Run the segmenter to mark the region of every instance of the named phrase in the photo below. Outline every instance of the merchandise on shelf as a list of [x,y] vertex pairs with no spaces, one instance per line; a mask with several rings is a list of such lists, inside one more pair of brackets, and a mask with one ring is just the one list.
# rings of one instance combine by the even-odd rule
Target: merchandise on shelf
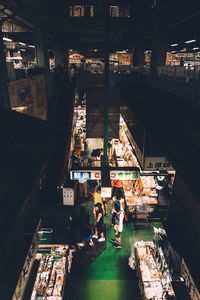
[[69,274],[70,272],[72,261],[72,253],[67,245],[42,245],[39,247],[39,251],[36,256],[36,260],[40,262],[32,294],[31,299],[32,300],[42,299],[47,300],[62,300],[66,275],[66,270]]
[[[157,199],[158,195],[156,191],[153,186],[152,188],[146,187],[146,182],[147,184],[148,180],[146,176],[144,181],[141,176],[135,181],[123,181],[123,187],[125,195],[126,203],[129,211],[135,211],[138,207],[139,206],[150,206],[148,210],[149,210],[149,212],[152,210],[154,205],[158,204],[158,200]],[[151,176],[147,176],[150,178],[149,181],[153,181],[152,180]]]
[[155,242],[148,242],[140,241],[135,243],[135,251],[136,265],[138,273],[140,285],[141,292],[144,300],[148,300],[152,299],[163,300],[167,299],[167,294],[175,298],[175,294],[171,282],[172,280],[163,254],[160,248],[158,249],[154,243]]

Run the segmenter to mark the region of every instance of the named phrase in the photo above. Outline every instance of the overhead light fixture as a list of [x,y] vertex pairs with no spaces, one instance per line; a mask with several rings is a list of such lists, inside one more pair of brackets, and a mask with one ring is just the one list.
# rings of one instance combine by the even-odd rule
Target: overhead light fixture
[[20,49],[20,51],[25,52],[27,50],[24,49]]
[[171,51],[171,53],[176,53],[178,51]]
[[198,50],[200,48],[198,47],[194,47],[193,50]]
[[14,40],[4,37],[3,36],[3,40],[8,42],[12,42]]
[[28,45],[29,48],[35,48],[35,46],[33,45]]
[[127,53],[126,50],[121,50],[123,51],[116,51],[116,53]]
[[176,43],[174,44],[169,45],[172,47],[178,46],[178,44]]
[[185,52],[186,50],[186,48],[182,49],[181,48],[180,52]]
[[97,52],[99,50],[96,49],[93,51]]
[[185,41],[186,44],[192,43],[196,42],[196,39],[192,39],[192,40]]
[[26,44],[22,42],[19,42],[20,45],[25,46],[26,46]]

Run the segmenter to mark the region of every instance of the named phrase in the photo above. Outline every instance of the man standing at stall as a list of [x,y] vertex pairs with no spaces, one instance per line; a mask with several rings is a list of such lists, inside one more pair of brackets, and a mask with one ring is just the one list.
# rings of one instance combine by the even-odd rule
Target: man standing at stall
[[113,185],[112,192],[112,197],[114,196],[120,191],[122,195],[124,194],[123,187],[123,185],[122,180],[112,180]]

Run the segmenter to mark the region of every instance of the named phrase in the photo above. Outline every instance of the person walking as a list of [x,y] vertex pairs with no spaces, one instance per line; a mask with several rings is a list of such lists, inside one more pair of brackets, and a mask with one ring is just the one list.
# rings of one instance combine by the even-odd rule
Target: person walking
[[113,244],[114,248],[119,249],[121,249],[122,248],[121,237],[123,229],[124,211],[125,203],[123,198],[122,197],[120,192],[118,190],[118,193],[113,198],[113,203],[112,216],[111,225],[113,226],[115,235],[115,239],[111,239],[111,241]]
[[103,242],[105,241],[104,230],[104,215],[101,203],[96,203],[95,206],[95,236],[94,234],[93,238],[98,239],[98,242]]
[[105,199],[101,196],[101,186],[98,186],[94,192],[93,194],[94,204],[95,205],[97,203],[101,203],[103,210],[104,214],[106,215],[108,214],[107,207],[107,203]]

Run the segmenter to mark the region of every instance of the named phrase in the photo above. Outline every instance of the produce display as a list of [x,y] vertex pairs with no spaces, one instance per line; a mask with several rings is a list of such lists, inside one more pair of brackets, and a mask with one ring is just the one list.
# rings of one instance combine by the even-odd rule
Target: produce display
[[43,245],[39,247],[39,251],[36,256],[36,260],[40,261],[39,262],[39,266],[31,298],[31,300],[62,300],[63,294],[66,275],[66,272],[70,273],[71,266],[72,262],[72,252],[69,250],[67,245],[55,245],[47,246]]

